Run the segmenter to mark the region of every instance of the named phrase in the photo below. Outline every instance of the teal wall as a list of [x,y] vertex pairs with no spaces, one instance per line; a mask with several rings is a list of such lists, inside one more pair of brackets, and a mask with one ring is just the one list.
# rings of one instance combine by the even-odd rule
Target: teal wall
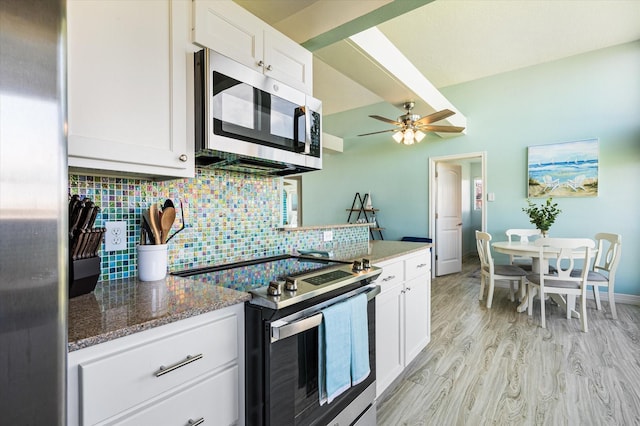
[[[374,207],[379,208],[378,219],[387,239],[398,239],[404,235],[428,236],[428,166],[430,157],[483,151],[487,153],[487,172],[486,191],[495,193],[495,202],[486,203],[488,231],[498,240],[502,240],[506,228],[531,226],[521,208],[525,205],[527,186],[527,147],[597,137],[600,144],[599,196],[592,198],[556,198],[563,211],[552,228],[551,235],[571,237],[592,236],[598,232],[620,233],[623,237],[623,251],[615,292],[640,296],[640,279],[635,266],[640,255],[640,64],[640,45],[639,41],[445,88],[441,91],[468,118],[468,135],[444,140],[430,134],[420,145],[402,146],[394,143],[388,133],[361,138],[346,136],[344,154],[324,155],[324,170],[303,176],[303,208],[305,224],[343,223],[355,192],[372,192]],[[332,134],[332,129],[348,129],[349,123],[369,114],[391,115],[380,105],[325,117],[325,131]]]

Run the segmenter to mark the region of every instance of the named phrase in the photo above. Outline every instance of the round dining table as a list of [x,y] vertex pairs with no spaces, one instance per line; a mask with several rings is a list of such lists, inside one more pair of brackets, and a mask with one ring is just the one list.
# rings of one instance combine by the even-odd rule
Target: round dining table
[[558,254],[558,250],[554,250],[548,247],[544,247],[543,255],[543,259],[539,259],[539,247],[535,246],[533,242],[507,241],[501,241],[499,242],[494,242],[492,246],[496,252],[511,255],[530,257],[532,258],[532,271],[537,273],[542,269],[543,273],[547,274],[549,270],[549,266],[548,259],[552,258],[556,258]]
[[[532,257],[532,273],[539,273],[542,269],[542,273],[549,274],[549,259],[553,258],[557,258],[560,250],[549,247],[544,247],[542,259],[540,257],[539,247],[532,242],[508,241],[500,241],[492,243],[492,246],[496,252],[504,254],[528,257]],[[532,286],[527,286],[527,295],[517,308],[517,312],[524,312],[528,306],[529,291],[531,291]],[[562,295],[553,293],[549,296],[559,305],[567,309],[566,301]],[[571,314],[573,318],[580,318],[580,314],[576,311],[572,309]],[[575,253],[584,255],[584,251],[578,251]],[[591,253],[595,253],[594,249]]]

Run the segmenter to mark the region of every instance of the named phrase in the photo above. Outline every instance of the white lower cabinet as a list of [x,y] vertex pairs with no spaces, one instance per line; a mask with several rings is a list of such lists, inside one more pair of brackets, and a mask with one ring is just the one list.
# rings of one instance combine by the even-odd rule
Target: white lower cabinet
[[404,323],[402,308],[402,302],[404,297],[403,290],[403,284],[401,283],[382,292],[376,298],[376,379],[377,395],[381,395],[382,391],[404,370],[404,346],[402,342],[402,334]]
[[239,304],[72,352],[68,356],[68,425],[147,425],[196,423],[200,418],[219,425],[243,424],[244,413],[244,304]]
[[430,338],[430,250],[426,249],[412,254],[385,261],[375,265],[383,268],[383,272],[375,282],[381,286],[381,292],[376,298],[376,392],[379,397],[428,343]]

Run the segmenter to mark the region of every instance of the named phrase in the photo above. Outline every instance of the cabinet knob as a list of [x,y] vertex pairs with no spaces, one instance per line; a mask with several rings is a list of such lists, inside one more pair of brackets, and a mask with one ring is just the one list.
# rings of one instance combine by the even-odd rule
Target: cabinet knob
[[263,60],[261,60],[256,64],[260,67],[264,68],[265,70],[270,71],[272,70],[272,66],[270,65],[266,65]]
[[179,156],[179,160],[182,162],[187,162],[188,158],[189,157],[185,154],[183,154]]

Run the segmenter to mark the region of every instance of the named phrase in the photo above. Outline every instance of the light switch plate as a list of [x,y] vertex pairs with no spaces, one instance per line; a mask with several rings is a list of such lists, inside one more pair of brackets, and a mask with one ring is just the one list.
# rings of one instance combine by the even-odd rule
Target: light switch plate
[[106,231],[105,234],[105,251],[112,251],[127,250],[127,242],[126,221],[106,221],[105,224]]
[[333,232],[331,231],[323,231],[323,241],[325,242],[329,242],[333,240]]

